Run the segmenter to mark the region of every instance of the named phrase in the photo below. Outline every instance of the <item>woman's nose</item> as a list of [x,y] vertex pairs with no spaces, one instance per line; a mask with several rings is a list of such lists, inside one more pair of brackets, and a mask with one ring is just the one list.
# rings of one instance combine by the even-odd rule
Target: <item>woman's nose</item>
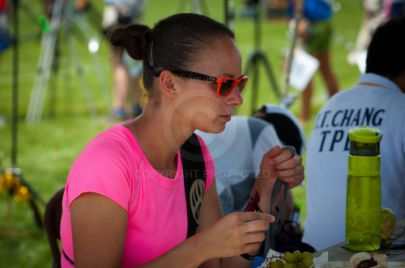
[[234,89],[228,97],[227,95],[227,99],[226,103],[229,105],[234,106],[240,106],[243,102],[243,98],[240,92],[236,89]]

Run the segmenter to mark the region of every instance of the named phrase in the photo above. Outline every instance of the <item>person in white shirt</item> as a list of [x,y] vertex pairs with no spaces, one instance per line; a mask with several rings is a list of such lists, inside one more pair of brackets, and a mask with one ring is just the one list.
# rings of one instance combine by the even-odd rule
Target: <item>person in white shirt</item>
[[319,112],[307,146],[306,168],[307,190],[307,218],[305,224],[303,241],[320,250],[341,242],[345,241],[345,216],[349,142],[348,141],[348,129],[358,126],[368,126],[377,128],[382,131],[383,137],[380,145],[381,155],[382,206],[392,209],[398,219],[405,218],[405,93],[405,17],[399,19],[392,19],[378,27],[372,39],[368,49],[366,73],[361,76],[357,85],[339,93],[329,100]]
[[242,211],[247,202],[250,193],[255,180],[259,172],[261,160],[264,154],[271,148],[281,143],[272,125],[256,118],[243,116],[233,116],[231,120],[227,123],[224,131],[218,134],[206,133],[200,131],[196,131],[205,141],[214,159],[216,171],[216,185],[222,208],[224,215],[228,214],[235,211]]

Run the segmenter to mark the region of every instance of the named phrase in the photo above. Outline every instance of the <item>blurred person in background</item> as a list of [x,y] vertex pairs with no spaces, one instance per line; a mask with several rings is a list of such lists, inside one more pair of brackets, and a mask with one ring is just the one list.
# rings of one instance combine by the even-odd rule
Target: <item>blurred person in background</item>
[[[252,190],[252,198],[248,200],[253,209],[245,212],[235,212],[223,217],[221,211],[215,184],[215,167],[207,146],[199,136],[192,134],[196,130],[213,133],[222,132],[235,110],[243,101],[241,94],[248,79],[242,73],[242,59],[234,38],[234,33],[224,25],[204,16],[196,14],[176,14],[158,22],[152,29],[144,25],[135,24],[116,30],[111,37],[112,45],[123,47],[132,58],[143,61],[143,78],[149,99],[140,116],[119,124],[100,134],[89,143],[76,160],[69,173],[63,197],[61,227],[62,253],[62,267],[203,267],[207,268],[232,267],[249,267],[263,240],[270,223],[275,220],[270,214],[270,196],[277,177],[292,187],[299,185],[303,179],[303,169],[300,156],[276,146],[265,154],[261,160],[260,171]],[[205,180],[195,179],[196,191],[185,192],[185,184],[188,172],[183,170],[184,163],[191,162],[195,155],[201,156],[205,169]],[[190,138],[194,138],[192,145],[199,144],[200,151],[192,153],[191,157],[181,149],[184,143],[190,144]],[[193,218],[197,220],[197,228],[192,233],[188,232],[188,221]],[[195,200],[191,215],[187,211],[188,199]]]
[[384,0],[384,7],[385,17],[388,18],[398,18],[404,16],[405,16],[405,0]]
[[385,20],[398,17],[405,16],[405,0],[363,0],[364,11],[364,15],[360,30],[357,36],[354,48],[352,52],[348,56],[348,62],[352,64],[357,64],[365,58],[366,51],[370,41],[372,35],[379,24]]
[[[333,34],[332,17],[333,13],[331,5],[331,0],[302,0],[303,2],[296,0],[290,0],[289,10],[290,14],[293,14],[299,10],[295,5],[299,3],[303,5],[303,15],[298,26],[298,35],[303,44],[304,50],[319,60],[319,70],[324,83],[326,85],[329,97],[332,96],[338,92],[339,88],[338,82],[332,68],[331,63],[330,48]],[[306,122],[310,119],[311,115],[313,88],[313,78],[301,94],[302,100],[301,119],[304,124]]]
[[[255,117],[239,116],[232,116],[232,119],[227,123],[223,132],[219,133],[207,133],[200,131],[195,132],[206,142],[215,163],[216,186],[223,214],[226,215],[236,211],[243,211],[249,199],[250,194],[257,177],[260,172],[260,166],[263,156],[271,149],[276,146],[284,146],[289,145],[295,147],[299,155],[301,151],[299,144],[295,144],[289,143],[291,135],[285,135],[278,137],[277,133],[285,133],[284,131],[294,132],[290,122],[284,124],[284,128],[279,124],[274,125],[264,120],[268,114],[281,118],[281,113],[272,112],[266,112],[266,107],[264,107],[256,113]],[[299,224],[299,208],[294,203],[292,192],[288,189],[285,199],[282,190],[277,194],[273,206],[279,208],[275,210],[280,213],[281,225],[280,229],[274,236],[274,249],[280,252],[299,250],[304,251],[315,251],[308,245],[304,245],[301,240],[302,236],[301,228]],[[282,120],[287,120],[288,116],[283,114]],[[275,106],[269,108],[275,108]]]
[[329,100],[319,112],[308,143],[306,164],[307,192],[307,217],[304,230],[304,242],[310,243],[318,250],[343,242],[345,238],[346,184],[347,180],[349,147],[348,130],[357,126],[367,126],[380,129],[383,136],[380,144],[381,158],[381,174],[382,206],[389,208],[395,213],[397,219],[405,219],[405,111],[404,106],[405,98],[405,16],[400,19],[393,19],[384,23],[376,29],[369,46],[366,63],[366,73],[361,76],[357,84],[351,88],[340,92]]
[[357,36],[355,44],[353,49],[348,56],[348,62],[352,64],[356,64],[360,60],[361,54],[366,53],[369,44],[372,36],[375,30],[378,26],[384,19],[384,8],[383,10],[384,3],[388,0],[364,0],[363,5],[364,13],[362,23]]
[[216,185],[224,216],[235,211],[242,211],[249,197],[249,195],[260,170],[260,163],[263,156],[267,151],[277,145],[281,144],[273,126],[262,120],[253,117],[239,116],[233,116],[226,126],[224,131],[220,133],[206,133],[199,131],[197,132],[203,139],[207,145],[214,159],[216,170]]
[[[284,146],[283,149],[289,149],[285,146],[293,146],[296,150],[297,154],[301,154],[304,144],[304,136],[296,119],[291,112],[274,105],[266,104],[254,114],[254,117],[240,116],[233,116],[226,126],[224,131],[220,133],[208,133],[197,131],[207,145],[215,163],[216,185],[220,202],[224,215],[237,211],[243,211],[251,194],[251,190],[260,172],[261,160],[268,150],[276,146]],[[282,252],[298,250],[302,251],[314,252],[313,247],[302,242],[302,229],[299,222],[300,212],[300,205],[295,203],[292,193],[289,189],[284,197],[283,191],[277,192],[273,205],[276,211],[275,215],[280,219],[279,228],[275,233],[270,235],[270,239],[274,239],[274,250]]]
[[[298,121],[291,111],[272,104],[265,104],[250,117],[237,115],[232,117],[231,121],[227,124],[224,131],[218,134],[206,133],[200,131],[196,132],[204,139],[208,146],[216,164],[217,184],[217,189],[221,204],[224,214],[229,214],[230,212],[242,210],[247,200],[252,186],[260,169],[260,161],[267,150],[277,145],[287,146],[293,146],[299,156],[304,151],[305,138],[304,133]],[[288,200],[292,200],[292,195]]]
[[[110,48],[111,54],[110,54],[113,73],[112,110],[111,118],[118,120],[124,120],[130,117],[126,108],[126,104],[130,87],[133,91],[134,97],[132,108],[133,117],[139,115],[142,111],[140,101],[143,94],[141,78],[142,68],[142,62],[131,59],[121,48],[119,48],[112,46]],[[140,21],[146,0],[104,0],[105,4],[102,21],[102,29],[104,34],[108,37],[114,29],[128,25]]]

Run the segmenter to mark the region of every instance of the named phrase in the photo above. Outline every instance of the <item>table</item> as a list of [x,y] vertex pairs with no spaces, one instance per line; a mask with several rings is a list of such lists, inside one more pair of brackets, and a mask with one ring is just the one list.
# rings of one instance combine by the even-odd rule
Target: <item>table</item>
[[[348,261],[354,252],[347,250],[341,247],[345,244],[341,243],[336,245],[319,252],[314,255],[318,256],[327,251],[329,255],[329,261]],[[400,250],[389,250],[391,251],[383,250],[377,251],[387,255],[387,261],[396,261],[405,262],[405,248]],[[396,230],[393,237],[395,237],[402,233],[402,236],[397,239],[405,241],[405,232],[403,232],[405,225],[405,219],[401,219],[403,220],[398,221],[396,226]]]
[[[345,244],[344,243],[340,243],[342,244],[339,244],[324,250],[324,251],[328,251],[329,255],[329,261],[348,261],[355,252],[350,251],[343,248],[341,247]],[[400,249],[402,250],[389,250],[391,251],[381,250],[377,252],[382,253],[383,253],[387,255],[387,261],[396,261],[405,262],[405,249]]]

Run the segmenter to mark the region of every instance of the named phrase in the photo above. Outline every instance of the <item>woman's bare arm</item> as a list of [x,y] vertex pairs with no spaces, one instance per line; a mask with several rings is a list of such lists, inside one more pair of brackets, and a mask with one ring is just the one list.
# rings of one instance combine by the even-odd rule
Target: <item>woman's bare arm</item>
[[[139,267],[181,267],[190,268],[199,266],[212,268],[227,267],[249,267],[249,262],[238,256],[243,253],[257,251],[264,238],[264,232],[268,229],[269,223],[275,219],[267,214],[252,212],[243,213],[239,212],[228,215],[222,218],[219,202],[214,184],[204,198],[200,213],[200,227],[196,234],[156,259]],[[71,206],[72,227],[74,251],[75,267],[120,267],[125,239],[127,224],[127,213],[123,208],[113,201],[98,194],[88,193],[81,196],[74,201]],[[226,257],[237,256],[232,258]]]

